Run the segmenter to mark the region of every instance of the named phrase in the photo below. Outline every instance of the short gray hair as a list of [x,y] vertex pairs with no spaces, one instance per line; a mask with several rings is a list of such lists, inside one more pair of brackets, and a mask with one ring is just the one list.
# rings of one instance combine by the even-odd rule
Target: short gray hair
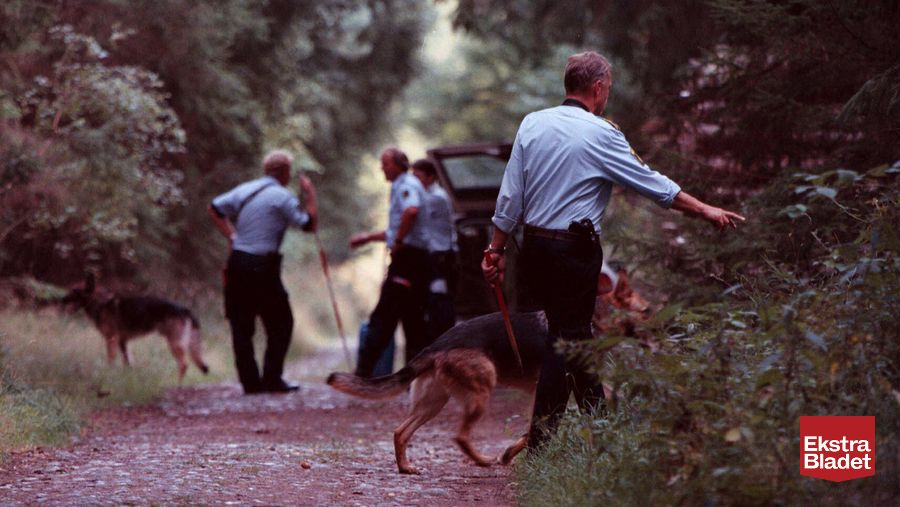
[[396,164],[404,170],[408,170],[410,165],[407,155],[403,151],[396,147],[387,147],[383,152],[383,154],[388,154],[394,162]]
[[604,81],[608,81],[611,77],[611,66],[607,59],[598,53],[593,51],[588,51],[573,55],[568,58],[567,64],[565,70],[564,82],[566,93],[575,93],[588,91],[595,81],[599,80]]
[[290,170],[293,160],[293,156],[285,150],[277,149],[268,153],[263,160],[263,166],[265,174],[273,174],[283,169]]

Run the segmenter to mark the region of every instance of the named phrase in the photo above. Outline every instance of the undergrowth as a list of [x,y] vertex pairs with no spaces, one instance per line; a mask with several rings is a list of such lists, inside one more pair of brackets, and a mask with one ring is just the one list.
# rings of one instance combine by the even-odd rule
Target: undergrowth
[[[544,452],[530,456],[517,467],[522,502],[527,505],[892,505],[900,495],[895,479],[900,473],[900,339],[900,323],[895,315],[900,302],[898,163],[861,174],[846,170],[791,175],[745,204],[748,223],[727,236],[710,236],[702,224],[684,224],[667,236],[619,238],[633,241],[624,249],[668,259],[682,267],[674,272],[643,264],[645,279],[680,290],[652,320],[638,324],[635,337],[604,337],[568,352],[590,356],[597,372],[616,394],[605,417],[572,415]],[[799,417],[803,415],[867,415],[876,417],[876,476],[837,484],[799,476]]]

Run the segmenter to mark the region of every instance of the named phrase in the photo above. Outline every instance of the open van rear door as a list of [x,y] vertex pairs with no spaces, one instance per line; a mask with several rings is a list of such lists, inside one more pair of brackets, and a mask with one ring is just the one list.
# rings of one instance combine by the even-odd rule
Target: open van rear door
[[436,166],[441,184],[451,197],[455,213],[468,215],[481,215],[493,213],[506,164],[510,156],[512,145],[508,143],[495,143],[452,146],[431,149],[427,153]]

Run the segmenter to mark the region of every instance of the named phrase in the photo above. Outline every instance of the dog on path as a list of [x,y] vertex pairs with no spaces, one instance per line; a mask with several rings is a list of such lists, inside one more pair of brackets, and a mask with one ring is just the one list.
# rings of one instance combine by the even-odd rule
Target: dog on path
[[121,351],[125,365],[130,367],[131,359],[127,349],[127,341],[156,331],[165,338],[178,365],[179,381],[183,378],[188,366],[187,355],[191,358],[196,366],[205,374],[210,370],[202,357],[200,329],[199,322],[190,310],[178,304],[161,298],[146,296],[127,296],[115,294],[103,297],[97,294],[94,276],[90,273],[86,279],[84,287],[71,290],[62,300],[62,304],[73,304],[85,310],[106,342],[108,363],[113,364],[118,351]]
[[[344,393],[367,399],[389,398],[405,392],[410,385],[411,408],[408,416],[394,431],[395,456],[399,472],[405,474],[419,473],[406,457],[406,449],[415,431],[437,415],[452,397],[461,402],[464,414],[455,440],[463,452],[479,466],[489,466],[496,462],[507,464],[527,445],[527,435],[521,437],[497,459],[482,455],[473,447],[470,437],[473,428],[486,411],[491,392],[499,384],[524,390],[533,397],[543,356],[546,352],[548,327],[544,312],[529,313],[515,313],[510,316],[522,361],[522,369],[516,362],[509,343],[502,315],[493,313],[463,322],[452,328],[418,354],[403,368],[392,375],[373,378],[363,378],[347,373],[333,372],[326,381],[330,386]],[[620,270],[609,292],[602,297],[615,307],[635,312],[646,312],[648,305],[631,290],[624,271]]]

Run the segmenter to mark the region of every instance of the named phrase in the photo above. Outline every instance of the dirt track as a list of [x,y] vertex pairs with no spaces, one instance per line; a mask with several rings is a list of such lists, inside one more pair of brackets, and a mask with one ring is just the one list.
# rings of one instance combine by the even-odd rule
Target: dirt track
[[[418,476],[399,476],[393,458],[392,431],[405,414],[405,397],[384,401],[362,401],[334,391],[317,379],[330,358],[313,356],[291,365],[287,378],[306,378],[297,394],[243,396],[237,384],[212,384],[172,390],[155,406],[110,410],[95,414],[88,431],[66,448],[23,451],[0,465],[0,505],[166,504],[265,505],[514,505],[514,491],[509,467],[481,468],[469,463],[451,440],[461,412],[454,402],[415,435],[409,452],[410,460],[424,472]],[[486,453],[497,455],[524,427],[528,400],[520,392],[497,390],[488,414],[475,431],[475,444]]]

